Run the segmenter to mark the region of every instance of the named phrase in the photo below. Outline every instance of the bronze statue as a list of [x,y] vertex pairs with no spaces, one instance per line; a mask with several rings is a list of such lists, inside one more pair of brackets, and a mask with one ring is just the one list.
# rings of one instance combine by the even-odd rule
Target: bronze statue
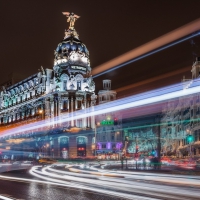
[[67,18],[67,22],[71,23],[70,24],[69,29],[72,29],[73,31],[75,22],[79,17],[80,19],[80,16],[76,15],[72,12],[72,13],[67,12],[63,12],[63,16],[64,14]]

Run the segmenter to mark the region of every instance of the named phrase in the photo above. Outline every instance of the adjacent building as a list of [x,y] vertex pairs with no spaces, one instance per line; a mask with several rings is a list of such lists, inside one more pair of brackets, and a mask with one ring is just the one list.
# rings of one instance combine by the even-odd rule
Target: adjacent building
[[[162,154],[165,155],[181,157],[190,156],[196,156],[196,157],[200,156],[200,92],[193,95],[182,97],[168,101],[163,108],[162,112],[161,125],[162,150]],[[192,79],[187,79],[183,78],[182,82],[183,86],[183,90],[189,88],[200,75],[200,58],[199,56],[193,64],[191,72],[192,72]],[[188,136],[190,138],[188,141]]]

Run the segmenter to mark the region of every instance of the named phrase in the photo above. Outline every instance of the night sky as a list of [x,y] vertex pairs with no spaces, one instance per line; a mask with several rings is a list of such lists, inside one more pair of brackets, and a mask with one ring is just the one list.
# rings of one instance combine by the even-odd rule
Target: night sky
[[[41,65],[45,68],[53,68],[54,51],[64,36],[64,30],[68,28],[66,17],[62,15],[63,11],[73,12],[82,17],[76,22],[75,27],[81,39],[90,51],[90,59],[92,68],[158,37],[190,22],[200,17],[200,0],[194,0],[178,1],[170,0],[125,0],[121,1],[111,0],[78,0],[74,1],[62,0],[0,0],[0,82],[5,81],[10,72],[23,73],[25,77],[37,72]],[[190,74],[190,67],[194,61],[195,55],[200,56],[200,36],[139,61],[95,79],[97,91],[102,88],[102,79],[112,79],[112,88],[116,89],[129,84],[138,82],[183,68],[188,66],[188,73],[183,73],[141,86],[133,89],[130,93],[138,93],[147,90],[179,82],[184,74],[189,78]],[[126,95],[121,93],[119,95]]]

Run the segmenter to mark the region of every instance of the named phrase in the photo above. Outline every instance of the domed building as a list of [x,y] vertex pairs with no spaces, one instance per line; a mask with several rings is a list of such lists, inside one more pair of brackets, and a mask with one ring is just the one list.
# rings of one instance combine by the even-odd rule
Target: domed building
[[[33,143],[22,144],[21,146],[22,150],[25,144],[30,152],[37,148],[40,156],[62,157],[64,158],[82,156],[91,156],[94,154],[95,144],[94,135],[95,121],[94,116],[86,117],[82,119],[78,119],[74,117],[75,110],[84,113],[89,107],[91,110],[96,103],[95,84],[91,75],[91,69],[89,57],[89,52],[85,44],[80,39],[74,27],[74,23],[78,18],[78,16],[72,13],[65,13],[70,23],[69,29],[65,31],[64,39],[58,44],[54,54],[54,64],[53,69],[45,69],[41,68],[40,72],[31,76],[24,80],[6,88],[5,86],[0,93],[0,121],[1,127],[7,127],[11,128],[17,125],[21,125],[34,122],[40,120],[44,120],[47,125],[45,131],[35,128],[30,131],[21,131],[20,133],[13,136],[6,136],[0,139],[2,143],[14,137],[18,139],[26,137],[35,138]],[[62,120],[64,117],[66,120]],[[8,147],[12,149],[12,146]]]

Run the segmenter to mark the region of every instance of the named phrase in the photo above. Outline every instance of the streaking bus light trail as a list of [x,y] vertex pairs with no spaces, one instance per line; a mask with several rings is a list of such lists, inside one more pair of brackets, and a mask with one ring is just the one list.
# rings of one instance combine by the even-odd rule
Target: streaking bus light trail
[[178,44],[192,38],[198,36],[199,34],[200,26],[200,19],[198,19],[194,21],[175,30],[149,42],[118,57],[111,60],[101,65],[94,68],[92,72],[94,76],[95,77],[99,76],[110,71],[112,71],[112,68],[116,69],[128,64],[136,61],[148,56],[165,49],[177,44]]
[[[134,108],[141,106],[149,105],[154,103],[158,103],[164,101],[193,94],[198,93],[200,90],[200,79],[197,79],[193,81],[193,82],[190,86],[190,88],[184,89],[182,84],[179,84],[150,92],[145,93],[140,95],[136,95],[108,103],[94,107],[94,111],[87,109],[85,113],[81,112],[83,111],[78,111],[72,114],[64,116],[63,117],[62,119],[55,118],[55,122],[62,123],[68,121],[84,118],[91,116],[94,116],[106,113],[123,110],[125,109]],[[47,122],[43,123],[43,121],[40,121],[35,123],[20,127],[21,128],[12,129],[7,131],[3,131],[1,132],[1,136],[16,134],[20,133],[22,131],[30,131],[34,129],[37,129],[47,127],[51,125],[51,122]]]
[[192,38],[197,36],[200,35],[200,32],[198,32],[196,33],[179,40],[174,42],[170,44],[160,48],[152,51],[150,52],[133,59],[118,65],[114,67],[97,74],[92,77],[95,78],[102,75],[106,73],[108,73],[114,70],[118,69],[127,65],[135,62],[142,59],[152,55],[166,49],[181,43]]

